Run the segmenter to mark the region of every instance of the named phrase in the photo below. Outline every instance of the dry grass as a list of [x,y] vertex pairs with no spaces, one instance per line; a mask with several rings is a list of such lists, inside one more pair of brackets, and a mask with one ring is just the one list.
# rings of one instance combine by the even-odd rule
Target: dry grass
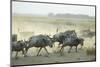
[[96,55],[96,49],[93,47],[89,47],[87,48],[86,49],[86,54],[89,55]]
[[[90,29],[94,31],[95,31],[95,22],[91,22],[85,19],[81,19],[65,18],[61,19],[59,18],[55,18],[43,17],[23,16],[14,16],[13,18],[12,29],[12,33],[17,34],[18,36],[18,40],[23,39],[27,40],[29,37],[33,35],[44,34],[50,35],[51,37],[55,34],[57,33],[56,30],[58,27],[59,29],[58,33],[59,32],[63,32],[67,30],[75,30],[78,36],[81,37],[81,32],[80,32],[81,30]],[[82,61],[89,61],[94,59],[95,55],[95,48],[89,48],[94,45],[93,44],[95,41],[95,37],[91,38],[84,38],[85,42],[84,40],[84,50],[78,50],[78,53],[74,52],[75,51],[73,47],[71,54],[70,52],[69,54],[68,51],[69,47],[65,47],[64,52],[64,56],[59,56],[59,52],[60,48],[56,48],[58,47],[58,43],[55,43],[55,46],[52,48],[46,47],[48,51],[50,54],[49,53],[49,58],[45,55],[47,54],[45,50],[44,52],[44,49],[39,53],[43,56],[36,56],[38,49],[33,47],[34,48],[29,49],[28,53],[29,57],[25,57],[24,59],[21,55],[23,54],[18,54],[20,55],[20,59],[16,60],[13,57],[15,56],[15,54],[14,52],[12,56],[13,60],[12,58],[12,64],[36,64],[51,63],[55,62],[56,63],[65,62]],[[88,56],[89,55],[91,56]]]

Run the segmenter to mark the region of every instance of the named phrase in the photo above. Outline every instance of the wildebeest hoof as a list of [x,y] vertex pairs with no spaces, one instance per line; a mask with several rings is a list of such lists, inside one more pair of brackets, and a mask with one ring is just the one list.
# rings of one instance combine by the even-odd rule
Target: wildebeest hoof
[[60,56],[63,56],[63,54],[60,54]]
[[60,53],[60,56],[63,56],[64,54],[65,53]]
[[50,57],[46,55],[45,57]]
[[47,55],[45,55],[45,57],[50,57]]
[[82,50],[82,48],[79,48],[79,50]]
[[38,55],[36,56],[43,56],[40,54]]
[[26,55],[24,55],[24,57],[29,57]]
[[18,59],[18,57],[15,57],[15,59]]
[[70,51],[67,52],[70,53]]
[[38,56],[42,56],[40,53]]

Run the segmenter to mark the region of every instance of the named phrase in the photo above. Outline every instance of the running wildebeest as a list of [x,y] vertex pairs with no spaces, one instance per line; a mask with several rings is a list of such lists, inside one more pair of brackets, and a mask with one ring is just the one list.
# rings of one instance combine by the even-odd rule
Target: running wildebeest
[[62,52],[65,46],[70,46],[70,48],[68,52],[69,54],[71,50],[74,45],[76,48],[76,53],[77,51],[77,46],[80,44],[81,45],[81,49],[84,43],[84,39],[82,38],[80,38],[76,37],[78,38],[74,37],[70,37],[72,38],[67,38],[64,40],[60,50],[60,52]]
[[52,43],[53,43],[51,38],[47,35],[44,35],[40,34],[42,35],[33,36],[29,38],[28,44],[26,48],[26,54],[28,52],[29,48],[34,47],[40,48],[37,54],[37,56],[38,56],[42,48],[44,48],[47,53],[49,54],[49,53],[46,48],[46,46],[48,46],[52,47]]
[[92,31],[88,33],[88,37],[91,38],[94,36],[95,36],[95,32]]
[[76,30],[70,30],[63,32],[53,35],[53,38],[55,42],[59,42],[58,47],[62,44],[63,44],[64,39],[69,37],[72,36],[77,37],[77,35],[75,31]]
[[89,38],[93,38],[91,37],[95,36],[95,31],[91,31],[90,29],[86,30],[81,31],[82,35],[81,36]]
[[22,40],[18,41],[16,41],[12,42],[12,46],[11,44],[12,48],[12,52],[15,51],[16,53],[15,58],[17,59],[18,52],[22,51],[22,53],[24,56],[25,58],[25,53],[24,48],[26,47],[26,43]]

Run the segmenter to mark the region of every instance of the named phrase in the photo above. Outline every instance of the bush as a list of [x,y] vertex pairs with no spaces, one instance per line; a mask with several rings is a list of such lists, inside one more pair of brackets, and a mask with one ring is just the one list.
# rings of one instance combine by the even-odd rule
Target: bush
[[96,55],[96,49],[92,47],[91,48],[87,48],[86,50],[86,54],[89,55]]

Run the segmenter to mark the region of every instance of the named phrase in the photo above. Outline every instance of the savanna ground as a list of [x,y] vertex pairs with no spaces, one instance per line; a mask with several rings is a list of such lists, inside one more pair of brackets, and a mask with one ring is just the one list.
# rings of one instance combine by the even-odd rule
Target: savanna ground
[[[55,34],[57,33],[56,30],[58,27],[58,33],[61,32],[63,32],[67,30],[75,30],[78,36],[78,37],[82,37],[81,34],[82,34],[81,31],[84,30],[91,29],[89,30],[95,31],[95,19],[89,19],[91,18],[86,19],[78,18],[59,18],[43,16],[39,16],[23,15],[16,15],[12,17],[12,34],[17,34],[18,36],[18,40],[24,39],[22,40],[28,40],[29,37],[33,35],[44,34],[46,34],[50,36],[51,37]],[[64,55],[62,56],[61,57],[59,53],[57,53],[59,50],[59,48],[57,48],[57,44],[59,43],[55,43],[55,47],[52,48],[46,47],[48,51],[51,54],[47,55],[47,54],[44,50],[44,49],[40,52],[40,56],[36,56],[38,49],[34,47],[29,49],[28,53],[28,57],[23,57],[21,53],[21,51],[18,55],[19,59],[15,59],[15,52],[12,53],[11,58],[11,64],[14,65],[20,65],[33,64],[37,64],[54,63],[68,62],[85,61],[94,61],[95,59],[95,54],[93,55],[87,55],[87,49],[88,49],[92,48],[94,43],[95,43],[95,36],[91,38],[87,38],[83,37],[85,39],[83,48],[81,50],[79,45],[78,47],[78,53],[75,52],[75,50],[74,46],[70,53],[66,52],[68,51],[69,47],[65,47],[64,50]]]

